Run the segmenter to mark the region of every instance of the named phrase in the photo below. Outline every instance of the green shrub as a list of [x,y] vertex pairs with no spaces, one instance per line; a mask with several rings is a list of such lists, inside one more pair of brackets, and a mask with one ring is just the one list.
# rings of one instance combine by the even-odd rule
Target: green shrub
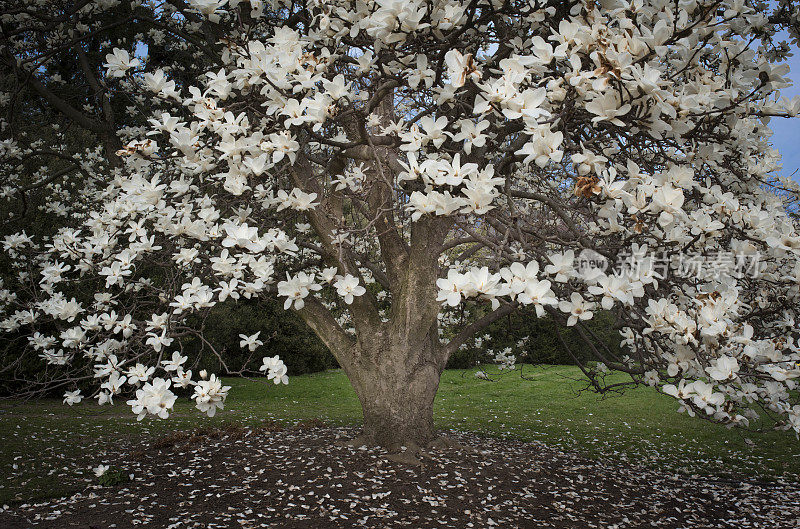
[[[204,337],[218,353],[219,358],[206,346],[203,354],[198,356],[203,344],[201,338],[189,336],[182,339],[183,352],[191,357],[186,367],[196,373],[205,368],[209,373],[226,374],[223,363],[234,373],[243,368],[255,373],[262,364],[262,357],[279,355],[287,366],[290,377],[338,367],[336,360],[326,347],[296,313],[284,310],[280,300],[242,300],[219,303],[204,320],[189,321],[195,329],[201,329]],[[35,353],[30,351],[20,356],[19,351],[28,344],[25,333],[7,336],[0,350],[0,365],[13,367],[0,374],[0,396],[20,394],[30,389],[32,381],[35,387],[46,387],[45,382],[53,376],[60,376],[62,366],[49,366]],[[239,347],[239,334],[251,335],[259,331],[264,345],[252,353]],[[70,389],[81,388],[87,395],[96,388],[92,380],[87,380]],[[60,386],[55,390],[46,392],[49,397],[62,398],[65,388]],[[76,355],[72,365],[90,364],[91,360],[82,355]],[[174,347],[165,354],[169,358]]]
[[[473,340],[468,343],[468,347],[457,351],[450,357],[447,367],[462,369],[493,361],[494,354],[510,346],[518,362],[537,364],[566,365],[574,365],[575,361],[559,341],[555,323],[549,316],[538,318],[533,307],[525,307],[494,323],[478,336],[478,347]],[[601,311],[585,324],[612,350],[619,351],[620,334],[613,328],[613,316],[609,313]],[[576,331],[571,328],[559,328],[562,338],[576,357],[582,362],[591,358],[591,353]],[[482,313],[474,315],[479,318]]]
[[[333,355],[296,313],[284,310],[280,300],[253,300],[241,299],[236,301],[229,300],[216,306],[201,325],[205,339],[213,346],[230,370],[237,371],[246,363],[247,369],[256,371],[262,363],[262,357],[279,355],[287,366],[289,376],[321,371],[339,366]],[[196,369],[206,369],[210,372],[223,372],[220,359],[206,349]],[[241,334],[250,335],[259,332],[264,345],[253,352],[249,362],[250,351],[239,346]],[[187,338],[183,344],[187,350],[197,352],[203,344],[199,338]]]

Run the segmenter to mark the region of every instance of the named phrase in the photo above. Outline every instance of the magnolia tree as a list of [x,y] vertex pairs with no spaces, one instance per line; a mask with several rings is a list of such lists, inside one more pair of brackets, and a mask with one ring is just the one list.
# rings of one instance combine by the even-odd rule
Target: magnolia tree
[[[798,192],[795,183],[775,175],[780,156],[769,147],[769,119],[797,115],[800,101],[780,98],[779,90],[787,85],[786,44],[776,42],[776,32],[785,28],[796,42],[799,10],[795,3],[634,1],[578,2],[475,0],[349,2],[188,0],[188,11],[223,33],[221,61],[190,85],[175,84],[167,70],[149,69],[142,50],[116,48],[106,56],[103,85],[146,95],[152,114],[148,127],[126,128],[112,183],[75,204],[76,223],[43,242],[19,233],[5,237],[4,248],[16,274],[5,285],[3,326],[10,340],[44,359],[42,382],[67,385],[66,403],[79,403],[88,381],[101,404],[124,392],[135,414],[166,417],[183,388],[209,416],[223,406],[228,390],[215,375],[191,373],[180,337],[191,335],[203,343],[202,318],[210,307],[229,298],[277,296],[300,315],[336,356],[363,406],[364,440],[389,447],[420,446],[435,439],[432,405],[447,358],[492,323],[520,308],[574,329],[598,364],[586,365],[570,350],[596,390],[608,390],[601,372],[609,369],[630,374],[630,384],[647,383],[680,400],[680,410],[731,426],[746,426],[760,417],[781,428],[800,431],[800,413],[795,380],[800,374],[800,343],[794,320],[800,295],[800,234],[784,200]],[[620,348],[606,346],[586,322],[604,310],[620,335]],[[284,365],[277,358],[265,358],[262,368],[275,383],[286,382]],[[255,355],[262,337],[242,335],[241,346]],[[467,305],[471,316],[455,326],[453,314]],[[502,364],[513,364],[512,351],[504,351]]]

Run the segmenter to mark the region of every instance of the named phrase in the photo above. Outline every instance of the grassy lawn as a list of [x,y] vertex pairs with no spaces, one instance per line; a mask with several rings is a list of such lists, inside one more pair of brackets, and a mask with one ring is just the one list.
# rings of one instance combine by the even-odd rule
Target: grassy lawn
[[[623,395],[604,398],[579,390],[582,386],[577,368],[566,366],[525,367],[526,381],[516,372],[487,381],[476,379],[473,370],[450,370],[443,375],[435,410],[437,427],[540,442],[593,457],[611,458],[682,473],[795,480],[800,472],[800,442],[788,432],[754,433],[722,427],[676,413],[677,402],[647,387],[630,390]],[[27,502],[75,491],[76,476],[91,481],[91,467],[109,460],[118,447],[147,449],[151,441],[172,431],[217,425],[229,420],[254,425],[269,419],[289,423],[316,417],[334,425],[357,425],[360,419],[360,406],[342,371],[337,370],[291,378],[288,387],[241,379],[227,379],[232,388],[225,410],[212,419],[200,414],[186,398],[180,399],[170,420],[146,419],[139,423],[121,398],[115,406],[100,407],[90,401],[71,408],[55,400],[23,403],[0,402],[0,468],[4,478],[0,483],[0,503]]]

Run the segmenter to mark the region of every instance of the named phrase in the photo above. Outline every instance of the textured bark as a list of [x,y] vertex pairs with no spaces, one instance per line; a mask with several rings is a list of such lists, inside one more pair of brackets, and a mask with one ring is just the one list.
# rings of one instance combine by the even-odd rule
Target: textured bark
[[[369,135],[366,126],[354,116],[343,123],[350,141],[362,143],[356,152],[349,149],[341,156],[365,161],[367,196],[362,213],[375,228],[379,244],[380,261],[367,265],[362,256],[334,242],[334,234],[342,215],[342,205],[335,195],[323,191],[310,160],[300,155],[291,169],[296,186],[322,197],[321,204],[305,213],[320,242],[320,252],[327,265],[361,278],[361,268],[369,268],[389,292],[392,308],[382,315],[370,289],[349,305],[355,336],[346,333],[316,300],[308,300],[300,314],[329,347],[348,377],[361,403],[363,414],[363,441],[395,451],[402,446],[413,448],[425,446],[434,439],[433,404],[448,352],[439,342],[437,320],[440,308],[437,298],[438,258],[454,221],[443,217],[423,218],[413,224],[409,237],[400,232],[394,213],[396,200],[391,184],[397,171],[402,169],[397,161],[398,152],[379,137]],[[368,104],[387,126],[394,119],[393,96],[394,83],[390,82],[378,88]],[[335,163],[330,169],[338,171]]]
[[359,398],[364,416],[364,435],[369,442],[393,450],[398,450],[401,446],[412,447],[424,446],[435,438],[435,430],[433,424],[433,401],[439,388],[439,379],[441,372],[432,363],[407,375],[393,375],[385,372],[365,373],[363,386],[355,390]]
[[[401,310],[394,304],[394,315],[390,320],[371,327],[369,332],[361,332],[354,341],[343,332],[333,335],[346,337],[348,341],[328,339],[328,343],[348,377],[359,399],[363,414],[363,435],[360,440],[396,451],[402,446],[411,448],[422,447],[434,439],[433,404],[446,359],[444,348],[440,345],[436,320],[438,305],[434,298],[409,296],[408,302],[418,307],[417,314],[428,314],[427,319],[409,318],[409,311]],[[309,319],[310,314],[304,310],[305,315]]]
[[433,419],[433,404],[446,359],[446,351],[439,343],[435,311],[426,305],[438,306],[434,299],[426,303],[417,298],[420,313],[429,313],[433,316],[421,324],[418,318],[412,318],[413,328],[405,325],[410,312],[398,311],[392,320],[370,327],[369,332],[360,332],[357,340],[347,335],[325,309],[316,300],[310,299],[299,313],[335,355],[359,398],[363,414],[363,437],[358,440],[395,451],[404,446],[413,448],[424,446],[435,438]]

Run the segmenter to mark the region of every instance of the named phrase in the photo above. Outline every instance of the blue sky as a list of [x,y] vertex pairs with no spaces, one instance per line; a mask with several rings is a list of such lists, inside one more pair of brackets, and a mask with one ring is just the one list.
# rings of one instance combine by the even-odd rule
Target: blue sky
[[[769,124],[774,133],[771,139],[772,146],[778,149],[782,156],[782,162],[783,168],[781,174],[785,176],[791,176],[794,172],[794,179],[800,183],[800,117],[795,118],[772,118]],[[789,76],[795,85],[781,91],[781,96],[791,98],[800,95],[800,51],[793,47],[794,55],[787,62],[791,70]]]

